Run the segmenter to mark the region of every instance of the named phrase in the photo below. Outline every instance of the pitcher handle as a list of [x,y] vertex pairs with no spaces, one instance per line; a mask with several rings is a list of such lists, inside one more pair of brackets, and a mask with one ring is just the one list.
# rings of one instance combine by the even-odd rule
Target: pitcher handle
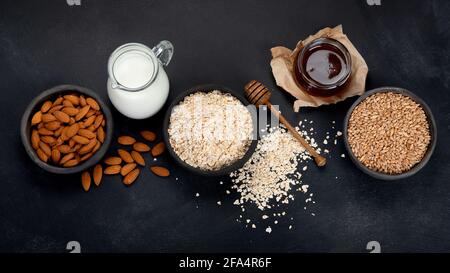
[[167,66],[170,62],[172,58],[174,50],[174,48],[171,42],[167,40],[162,40],[164,41],[159,42],[156,46],[152,48],[152,50],[160,62],[163,66]]

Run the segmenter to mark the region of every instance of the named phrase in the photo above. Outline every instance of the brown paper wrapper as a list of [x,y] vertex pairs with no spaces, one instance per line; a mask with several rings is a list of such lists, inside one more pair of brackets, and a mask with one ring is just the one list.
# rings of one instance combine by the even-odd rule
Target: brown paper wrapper
[[[304,40],[299,41],[294,51],[282,46],[278,46],[271,49],[272,57],[271,63],[272,71],[277,84],[292,95],[297,99],[294,103],[293,107],[295,112],[299,111],[300,107],[317,107],[322,105],[333,104],[353,96],[360,95],[364,93],[368,67],[364,59],[344,33],[341,25],[334,28],[325,28]],[[307,44],[316,39],[321,37],[332,38],[342,43],[348,50],[351,56],[352,62],[352,74],[343,90],[334,96],[324,97],[311,96],[296,83],[293,67],[297,53]]]

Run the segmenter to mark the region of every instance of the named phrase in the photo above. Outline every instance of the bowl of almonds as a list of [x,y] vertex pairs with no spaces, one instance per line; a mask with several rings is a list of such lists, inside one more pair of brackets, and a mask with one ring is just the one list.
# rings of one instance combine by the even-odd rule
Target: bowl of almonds
[[45,170],[54,173],[65,174],[78,173],[98,163],[106,152],[112,139],[113,125],[112,116],[108,107],[96,93],[86,88],[74,85],[60,85],[45,91],[31,101],[22,117],[21,126],[21,138],[26,151],[34,162]]

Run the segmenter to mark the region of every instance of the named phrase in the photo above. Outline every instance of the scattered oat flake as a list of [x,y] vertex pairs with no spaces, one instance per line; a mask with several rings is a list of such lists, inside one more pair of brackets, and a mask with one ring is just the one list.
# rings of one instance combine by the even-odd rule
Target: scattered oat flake
[[272,232],[272,228],[269,226],[268,226],[265,231],[270,234]]
[[344,158],[345,158],[345,154],[341,154],[341,157]]
[[217,201],[217,203],[220,207],[221,204],[221,201]]

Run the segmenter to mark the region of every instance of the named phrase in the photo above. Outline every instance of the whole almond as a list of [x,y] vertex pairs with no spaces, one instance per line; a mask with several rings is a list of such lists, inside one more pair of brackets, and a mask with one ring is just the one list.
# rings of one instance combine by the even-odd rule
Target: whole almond
[[146,131],[141,131],[140,134],[145,140],[149,141],[153,142],[152,141],[156,140],[156,135],[155,133],[151,131],[145,130]]
[[41,128],[39,129],[38,130],[39,134],[42,135],[47,135],[47,136],[55,134],[54,133],[54,132],[49,130],[45,128]]
[[58,148],[58,149],[61,153],[66,154],[70,153],[72,149],[69,145],[60,145]]
[[100,106],[99,105],[94,99],[89,97],[90,98],[86,98],[86,102],[89,106],[90,104],[90,107],[96,110],[100,110]]
[[97,139],[93,138],[95,139],[93,139],[87,144],[80,148],[79,153],[81,155],[83,155],[87,153],[91,152],[97,143]]
[[44,127],[49,130],[54,131],[60,128],[60,122],[55,120],[56,121],[53,121],[45,123]]
[[65,113],[70,116],[75,116],[80,112],[77,108],[71,107],[64,107],[61,111]]
[[88,112],[89,112],[90,108],[90,107],[91,106],[87,105],[85,106],[79,110],[78,114],[76,114],[75,119],[77,121],[78,121],[85,117]]
[[32,146],[36,151],[39,147],[40,138],[37,130],[33,130],[31,136],[31,142]]
[[126,176],[128,174],[133,170],[136,168],[137,164],[135,163],[130,163],[125,165],[121,168],[121,172],[120,172],[122,176]]
[[38,111],[39,112],[36,112],[33,116],[31,120],[31,125],[35,125],[41,122],[42,120],[42,112]]
[[105,167],[104,174],[108,175],[112,175],[120,173],[121,167],[120,165],[112,165],[114,166],[110,166],[106,168]]
[[76,135],[78,133],[79,129],[79,124],[77,123],[74,124],[69,126],[63,133],[67,139],[69,139]]
[[64,98],[65,99],[68,101],[69,101],[74,105],[79,105],[79,97],[74,95],[65,95]]
[[88,118],[96,114],[97,111],[93,109],[90,109],[85,116],[87,118]]
[[40,149],[48,156],[51,156],[51,149],[49,145],[42,141],[40,141],[39,144]]
[[73,152],[78,152],[79,150],[83,145],[79,143],[77,143],[72,149]]
[[52,145],[55,141],[56,143],[56,138],[52,137],[53,136],[43,135],[45,136],[41,136],[41,138],[40,138],[42,142],[44,142],[50,145]]
[[104,161],[105,164],[110,165],[120,165],[122,162],[122,158],[118,157],[109,157],[104,160]]
[[59,150],[57,149],[53,149],[51,155],[52,161],[57,164],[59,161],[61,157],[61,154]]
[[89,190],[91,183],[91,178],[89,172],[85,171],[84,173],[83,171],[81,178],[83,190],[87,192]]
[[94,115],[92,116],[91,116],[85,120],[83,124],[84,128],[91,126],[94,122],[96,118],[96,116]]
[[39,110],[43,113],[47,113],[45,112],[49,111],[53,104],[51,101],[46,101],[46,103],[45,101],[41,107],[41,110]]
[[63,103],[62,103],[64,107],[74,107],[74,105],[71,101],[64,99]]
[[79,129],[78,133],[77,134],[81,136],[85,137],[89,139],[92,139],[96,137],[96,134],[89,130],[85,129]]
[[56,105],[58,106],[54,106],[47,112],[50,114],[54,113],[56,111],[62,110],[61,109],[65,106],[61,105]]
[[119,144],[124,145],[132,145],[136,142],[135,138],[134,138],[130,136],[122,136],[118,137],[118,140],[117,140]]
[[61,122],[64,123],[69,123],[70,121],[70,116],[67,114],[61,111],[55,111],[53,114],[56,118],[57,119]]
[[131,154],[131,155],[135,162],[142,166],[145,166],[145,161],[141,154],[140,153],[136,151],[132,151]]
[[48,114],[43,114],[42,117],[42,121],[45,122],[49,122],[57,120],[57,119],[53,114],[47,113]]
[[84,145],[89,143],[91,141],[87,138],[79,135],[76,135],[71,138],[77,143]]
[[69,145],[72,149],[74,147],[76,143],[73,139],[74,138],[71,138],[68,143],[69,143]]
[[56,106],[62,104],[62,103],[64,99],[65,98],[59,97],[53,102],[52,106]]
[[161,143],[156,144],[152,149],[151,153],[153,157],[156,157],[162,154],[165,150],[165,146],[164,142],[159,142]]
[[131,154],[127,151],[122,149],[118,149],[118,153],[121,158],[127,163],[133,163],[134,160],[133,159],[131,156]]
[[70,160],[63,164],[64,167],[73,167],[77,165],[78,165],[79,161],[79,159],[73,159],[71,160]]
[[140,173],[140,171],[139,169],[135,169],[129,173],[124,177],[123,182],[126,185],[130,185],[136,180]]
[[41,160],[41,161],[46,162],[48,161],[48,155],[41,150],[42,149],[37,149],[36,152],[38,156]]
[[103,115],[101,114],[97,116],[95,120],[93,125],[96,130],[99,126],[101,126],[103,119]]
[[61,158],[60,163],[60,164],[64,164],[75,157],[75,153],[71,153],[67,154]]
[[85,161],[91,157],[92,157],[93,153],[91,152],[85,154],[80,158],[80,162],[81,162]]
[[141,142],[137,142],[133,145],[133,149],[139,152],[146,152],[150,151],[151,148],[148,145]]
[[92,153],[94,153],[98,151],[99,150],[101,146],[101,142],[99,140],[96,145],[92,151]]
[[58,129],[54,131],[54,135],[55,137],[59,137],[60,136],[62,132],[65,127],[62,127],[58,128]]
[[85,97],[82,95],[79,97],[80,105],[83,107],[87,105]]
[[99,127],[97,131],[97,139],[102,143],[104,142],[105,138],[105,132],[103,128],[104,127]]
[[158,166],[151,166],[150,169],[155,175],[162,177],[168,177],[170,175],[170,171],[167,168]]
[[94,167],[93,174],[93,179],[96,186],[98,186],[100,185],[103,173],[102,166],[99,164],[98,164]]

